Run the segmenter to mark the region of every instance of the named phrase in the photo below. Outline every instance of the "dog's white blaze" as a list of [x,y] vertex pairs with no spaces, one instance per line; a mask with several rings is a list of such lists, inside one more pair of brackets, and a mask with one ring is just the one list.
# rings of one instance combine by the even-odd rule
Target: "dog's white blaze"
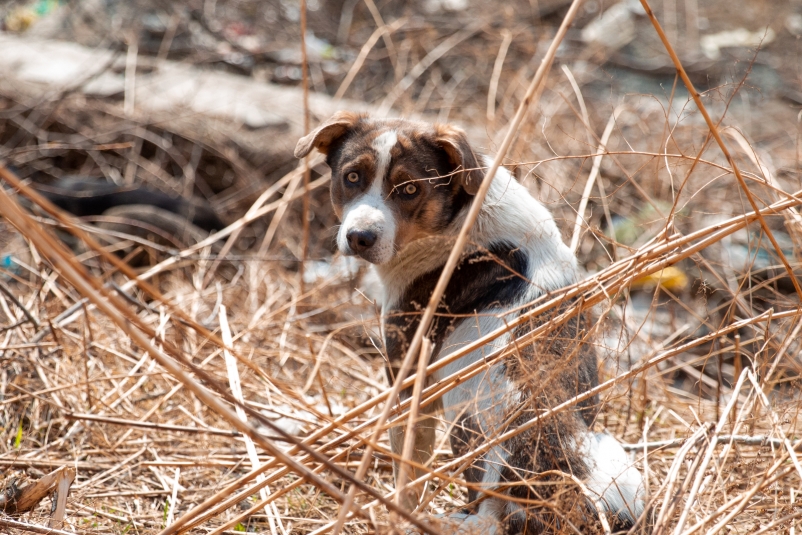
[[396,231],[396,223],[393,213],[387,204],[383,191],[385,178],[389,167],[391,156],[390,152],[397,142],[397,136],[396,131],[392,130],[379,135],[373,142],[373,148],[377,154],[376,172],[374,176],[369,189],[344,207],[342,224],[338,232],[337,243],[341,252],[350,252],[346,234],[353,230],[368,230],[376,233],[377,240],[374,246],[365,253],[365,258],[376,264],[384,264],[392,258]]
[[379,135],[373,142],[373,147],[377,154],[377,159],[376,174],[374,178],[374,184],[378,182],[382,183],[389,166],[391,158],[391,151],[398,141],[396,130],[390,130]]
[[590,431],[585,435],[582,446],[585,459],[589,466],[590,474],[585,483],[590,491],[598,495],[608,512],[617,514],[635,521],[644,510],[644,486],[641,474],[629,459],[621,444],[612,436],[606,433],[595,433]]

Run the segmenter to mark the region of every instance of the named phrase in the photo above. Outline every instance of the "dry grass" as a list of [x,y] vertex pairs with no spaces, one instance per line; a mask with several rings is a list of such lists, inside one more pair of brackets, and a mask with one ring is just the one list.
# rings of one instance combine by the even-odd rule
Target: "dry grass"
[[[344,526],[347,533],[386,531],[395,526],[384,503],[394,499],[389,447],[383,431],[364,454],[389,396],[381,354],[373,343],[379,314],[355,274],[331,273],[299,283],[298,259],[302,257],[301,171],[293,171],[252,206],[223,189],[216,205],[234,211],[223,252],[203,243],[180,254],[150,242],[124,243],[129,252],[140,246],[146,263],[135,272],[84,239],[77,257],[50,239],[57,228],[75,224],[41,211],[17,213],[11,205],[25,195],[2,195],[3,215],[28,238],[22,241],[8,226],[1,234],[17,265],[2,272],[6,293],[0,293],[0,483],[37,478],[64,465],[77,469],[62,530],[77,533],[216,533],[233,530],[276,534],[322,532],[334,524],[360,462],[367,461],[364,484],[354,492],[359,514]],[[578,258],[589,274],[585,281],[534,303],[533,315],[555,311],[569,296],[578,303],[516,343],[529,343],[584,307],[592,307],[597,320],[592,339],[602,358],[602,384],[595,391],[605,400],[597,426],[624,441],[646,475],[655,533],[797,533],[802,527],[800,445],[801,312],[792,280],[768,238],[773,235],[792,271],[800,273],[800,148],[793,118],[767,103],[749,121],[776,122],[776,130],[755,130],[759,143],[732,110],[744,83],[740,77],[701,96],[733,159],[727,160],[679,79],[661,95],[626,94],[611,100],[592,89],[604,72],[591,64],[565,61],[572,78],[553,68],[538,107],[522,124],[507,161],[533,193],[553,211],[569,242],[579,215]],[[63,166],[88,171],[133,168],[134,177],[152,184],[170,179],[169,149],[188,161],[198,146],[205,163],[198,188],[218,189],[210,166],[253,173],[237,156],[146,125],[133,125],[65,96],[32,109],[5,95],[3,158],[17,167],[51,173]],[[350,89],[380,104],[389,93],[401,109],[432,112],[426,92],[438,95],[440,118],[448,118],[452,104],[480,95],[479,104],[459,110],[459,117],[496,134],[511,116],[537,64],[516,59],[528,48],[511,37],[473,39],[472,27],[427,56],[405,62],[377,99],[370,50],[357,58]],[[418,518],[459,509],[467,498],[456,470],[470,458],[454,458],[443,433],[430,476],[435,490]],[[336,224],[325,195],[326,174],[314,160],[310,262],[331,261],[330,228]],[[482,68],[496,74],[494,106],[487,106],[487,88],[441,82],[443,72],[476,56],[490,58]],[[389,31],[368,39],[404,54],[417,49],[387,20]],[[47,500],[17,522],[46,525],[51,503]],[[422,391],[421,404],[454,386],[454,376]],[[658,290],[648,276],[670,266],[680,270]],[[144,130],[146,139],[148,167],[131,155]],[[762,215],[762,225],[734,173],[735,164]],[[56,140],[68,131],[71,145],[39,147],[37,139]],[[512,350],[507,347],[465,372],[475,373]],[[103,249],[119,247],[119,241],[93,230]],[[493,68],[508,46],[514,67]],[[404,418],[410,403],[400,405],[392,417]],[[17,532],[0,514],[0,531]],[[551,410],[571,410],[578,398]],[[92,118],[78,128],[78,112]],[[320,265],[306,263],[307,276]]]

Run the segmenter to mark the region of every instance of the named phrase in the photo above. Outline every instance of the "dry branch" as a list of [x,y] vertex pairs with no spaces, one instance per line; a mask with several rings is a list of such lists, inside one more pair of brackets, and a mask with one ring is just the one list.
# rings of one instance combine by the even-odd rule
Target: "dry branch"
[[75,532],[72,532],[54,528],[41,526],[15,520],[0,518],[0,527],[23,530],[23,531],[45,535],[76,535]]
[[56,509],[56,515],[61,514],[61,518],[57,518],[59,521],[63,519],[64,503],[70,485],[76,476],[74,468],[64,466],[22,488],[18,488],[13,484],[7,487],[0,496],[0,511],[10,515],[26,513],[34,508],[46,497],[58,489],[58,503],[59,509]]

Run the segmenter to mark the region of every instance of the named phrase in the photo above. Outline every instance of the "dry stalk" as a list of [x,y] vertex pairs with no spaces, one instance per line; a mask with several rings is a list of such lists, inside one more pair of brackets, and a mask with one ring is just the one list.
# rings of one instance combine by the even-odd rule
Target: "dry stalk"
[[[304,289],[304,274],[309,244],[309,224],[310,196],[309,185],[311,178],[310,159],[308,155],[303,158],[303,182],[304,194],[302,198],[302,227],[301,250],[301,263],[299,267],[299,287],[302,294]],[[300,0],[300,37],[301,59],[303,102],[303,115],[304,125],[303,136],[307,135],[310,129],[309,90],[309,69],[306,44],[307,22],[307,7],[306,0]],[[273,220],[281,220],[277,213]],[[267,248],[263,242],[263,249]]]
[[425,379],[425,369],[431,357],[432,351],[432,344],[427,338],[423,338],[421,346],[421,354],[418,359],[418,366],[414,384],[412,396],[410,404],[398,474],[396,481],[397,492],[396,497],[396,501],[400,505],[406,487],[408,467],[408,463],[412,455],[414,446],[415,436],[414,430],[418,420],[421,396]]
[[598,148],[598,154],[593,157],[591,171],[588,176],[582,195],[577,214],[570,245],[571,251],[575,253],[578,246],[581,234],[581,229],[587,204],[593,187],[597,180],[598,174],[604,153],[606,152],[606,146],[615,125],[615,120],[623,108],[619,105],[611,116],[602,134]]
[[[232,394],[241,404],[245,403],[242,391],[240,378],[236,358],[224,347],[223,351]],[[233,347],[233,341],[227,317],[225,306],[221,306],[219,312],[219,323],[223,341],[226,347]],[[252,470],[257,470],[261,466],[255,444],[248,436],[244,437],[246,449]],[[276,535],[276,525],[281,523],[280,517],[273,507],[267,506],[265,510],[269,523],[271,535]],[[247,416],[241,406],[237,405],[236,412],[240,419],[247,422]],[[260,496],[265,499],[270,491],[266,485],[260,492]],[[260,476],[256,481],[261,482],[264,478]],[[281,526],[282,534],[284,531],[283,526]]]
[[334,100],[340,100],[348,89],[364,63],[368,55],[380,38],[393,33],[401,28],[406,22],[406,18],[401,18],[386,26],[381,26],[377,28],[363,45],[357,57],[343,80],[334,96]]
[[501,74],[505,58],[510,45],[512,43],[513,33],[505,28],[502,32],[502,41],[494,65],[487,97],[487,109],[486,113],[488,122],[492,124],[495,120],[496,113],[495,108],[496,95]]
[[76,533],[69,531],[48,527],[46,527],[6,518],[0,518],[0,527],[23,530],[23,531],[45,535],[76,535]]
[[733,390],[732,396],[714,430],[703,460],[697,469],[694,481],[687,498],[685,507],[682,512],[675,528],[675,534],[680,533],[687,519],[701,484],[720,438],[719,436],[728,420],[728,416],[738,399],[738,395],[748,375],[751,379],[751,370],[747,368],[741,374]]

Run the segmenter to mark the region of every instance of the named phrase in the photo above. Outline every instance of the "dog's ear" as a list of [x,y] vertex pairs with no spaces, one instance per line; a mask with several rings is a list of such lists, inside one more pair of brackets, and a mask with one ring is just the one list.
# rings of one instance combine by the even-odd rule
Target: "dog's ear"
[[309,134],[301,138],[298,142],[295,149],[294,154],[296,158],[302,158],[308,155],[314,147],[323,154],[328,154],[329,147],[334,141],[344,135],[347,131],[355,126],[357,122],[365,117],[365,115],[346,111],[338,111],[324,123]]
[[436,125],[436,143],[441,146],[456,169],[454,177],[458,184],[470,195],[476,194],[484,177],[484,172],[480,167],[478,160],[471,147],[464,131],[459,128],[449,125]]

